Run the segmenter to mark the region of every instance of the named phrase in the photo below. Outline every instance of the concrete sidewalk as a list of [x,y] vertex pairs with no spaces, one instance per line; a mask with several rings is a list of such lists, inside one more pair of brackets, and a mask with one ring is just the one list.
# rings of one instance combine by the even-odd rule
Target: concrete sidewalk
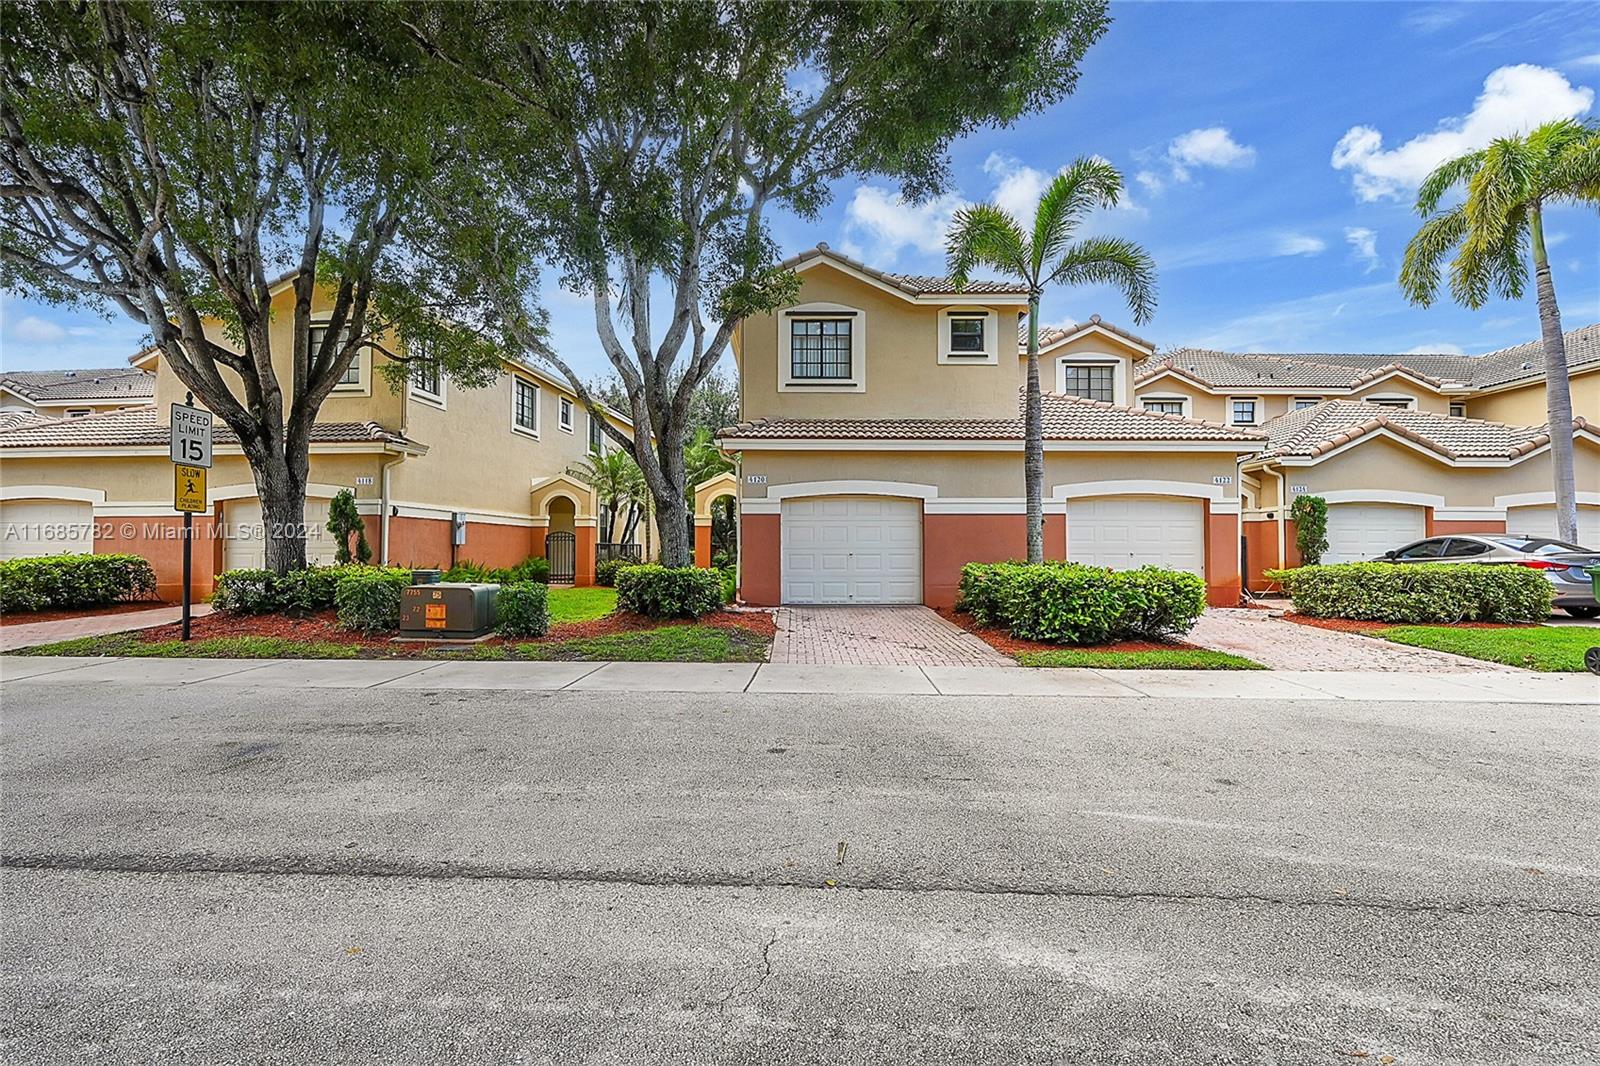
[[215,688],[396,688],[439,691],[461,690],[751,693],[1041,697],[1086,696],[1137,699],[1319,700],[1444,701],[1482,703],[1564,703],[1600,706],[1600,680],[1589,674],[1545,674],[1492,671],[1444,674],[1385,671],[1232,671],[1041,669],[997,670],[985,667],[844,666],[606,662],[493,662],[398,660],[262,660],[29,657],[0,657],[0,683],[36,685],[146,685]]

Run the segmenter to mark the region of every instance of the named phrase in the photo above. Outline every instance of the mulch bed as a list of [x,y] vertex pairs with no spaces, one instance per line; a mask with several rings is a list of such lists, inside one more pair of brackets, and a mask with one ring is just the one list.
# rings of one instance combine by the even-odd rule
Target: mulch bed
[[[405,655],[429,649],[454,646],[443,642],[419,641],[394,642],[389,634],[363,635],[338,626],[336,612],[329,610],[298,618],[281,614],[237,615],[219,612],[192,620],[191,633],[194,640],[229,637],[270,637],[305,642],[327,642],[357,646],[367,652]],[[658,620],[627,612],[617,612],[596,620],[554,625],[546,636],[534,641],[493,637],[477,643],[494,644],[551,643],[653,629],[669,625],[686,624],[687,620]],[[697,625],[744,629],[770,641],[775,633],[775,623],[770,613],[721,611],[700,618]],[[139,639],[149,644],[180,639],[181,624],[176,623],[139,631]]]
[[111,615],[152,610],[178,605],[156,600],[150,600],[115,604],[103,607],[25,612],[16,612],[0,615],[0,627],[106,615]]
[[[1368,633],[1393,628],[1401,623],[1351,619],[1314,617],[1288,612],[1283,615],[1284,620],[1311,627],[1350,633]],[[1536,623],[1457,622],[1453,623],[1423,623],[1433,625],[1447,625],[1453,628],[1478,629],[1537,628]]]
[[1181,641],[1166,643],[1143,641],[1126,641],[1095,645],[1065,645],[1014,638],[1003,629],[977,626],[970,615],[947,608],[936,608],[940,616],[981,639],[1004,655],[1013,656],[1021,653],[1058,651],[1066,649],[1088,652],[1133,652],[1196,649],[1200,646]]

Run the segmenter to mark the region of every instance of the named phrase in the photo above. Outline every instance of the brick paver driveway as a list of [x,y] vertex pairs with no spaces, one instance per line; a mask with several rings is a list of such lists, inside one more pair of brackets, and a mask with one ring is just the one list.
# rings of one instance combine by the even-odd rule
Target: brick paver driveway
[[1283,670],[1439,672],[1511,672],[1511,667],[1431,650],[1396,644],[1359,634],[1327,630],[1271,617],[1266,611],[1246,609],[1209,609],[1184,639],[1200,646],[1249,657],[1271,668]]
[[864,665],[971,666],[1011,667],[1017,665],[981,640],[950,623],[924,606],[818,606],[781,608],[776,612],[777,632],[770,657],[773,663]]

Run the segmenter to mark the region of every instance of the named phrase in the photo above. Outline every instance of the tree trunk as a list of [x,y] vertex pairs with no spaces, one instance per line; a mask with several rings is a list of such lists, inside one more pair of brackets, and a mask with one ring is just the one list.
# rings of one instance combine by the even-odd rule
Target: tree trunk
[[266,569],[279,575],[306,568],[305,479],[296,477],[280,451],[271,448],[266,454],[251,460],[262,511]]
[[688,532],[691,517],[681,492],[663,495],[652,492],[656,506],[657,526],[661,535],[660,564],[669,567],[684,567],[692,564],[692,541]]
[[1548,425],[1558,540],[1578,544],[1578,529],[1572,425],[1573,419],[1568,365],[1559,311],[1544,240],[1541,209],[1536,204],[1530,215],[1530,229],[1545,368]]
[[1028,563],[1038,564],[1044,561],[1042,494],[1044,471],[1042,422],[1042,403],[1039,373],[1038,323],[1040,296],[1036,293],[1029,298],[1028,362],[1024,421],[1025,436],[1024,459]]

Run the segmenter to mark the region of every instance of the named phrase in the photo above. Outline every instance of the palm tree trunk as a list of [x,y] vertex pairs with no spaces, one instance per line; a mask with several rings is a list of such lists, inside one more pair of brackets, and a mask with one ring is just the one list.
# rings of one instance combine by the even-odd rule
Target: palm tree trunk
[[1541,208],[1535,203],[1530,215],[1530,227],[1545,368],[1548,424],[1558,540],[1577,544],[1578,530],[1572,426],[1573,417],[1568,367],[1560,316],[1544,239]]
[[1028,363],[1024,420],[1025,442],[1025,482],[1028,563],[1035,564],[1044,562],[1042,495],[1044,472],[1042,421],[1042,403],[1039,373],[1039,333],[1038,324],[1040,295],[1036,292],[1030,295],[1029,306]]

